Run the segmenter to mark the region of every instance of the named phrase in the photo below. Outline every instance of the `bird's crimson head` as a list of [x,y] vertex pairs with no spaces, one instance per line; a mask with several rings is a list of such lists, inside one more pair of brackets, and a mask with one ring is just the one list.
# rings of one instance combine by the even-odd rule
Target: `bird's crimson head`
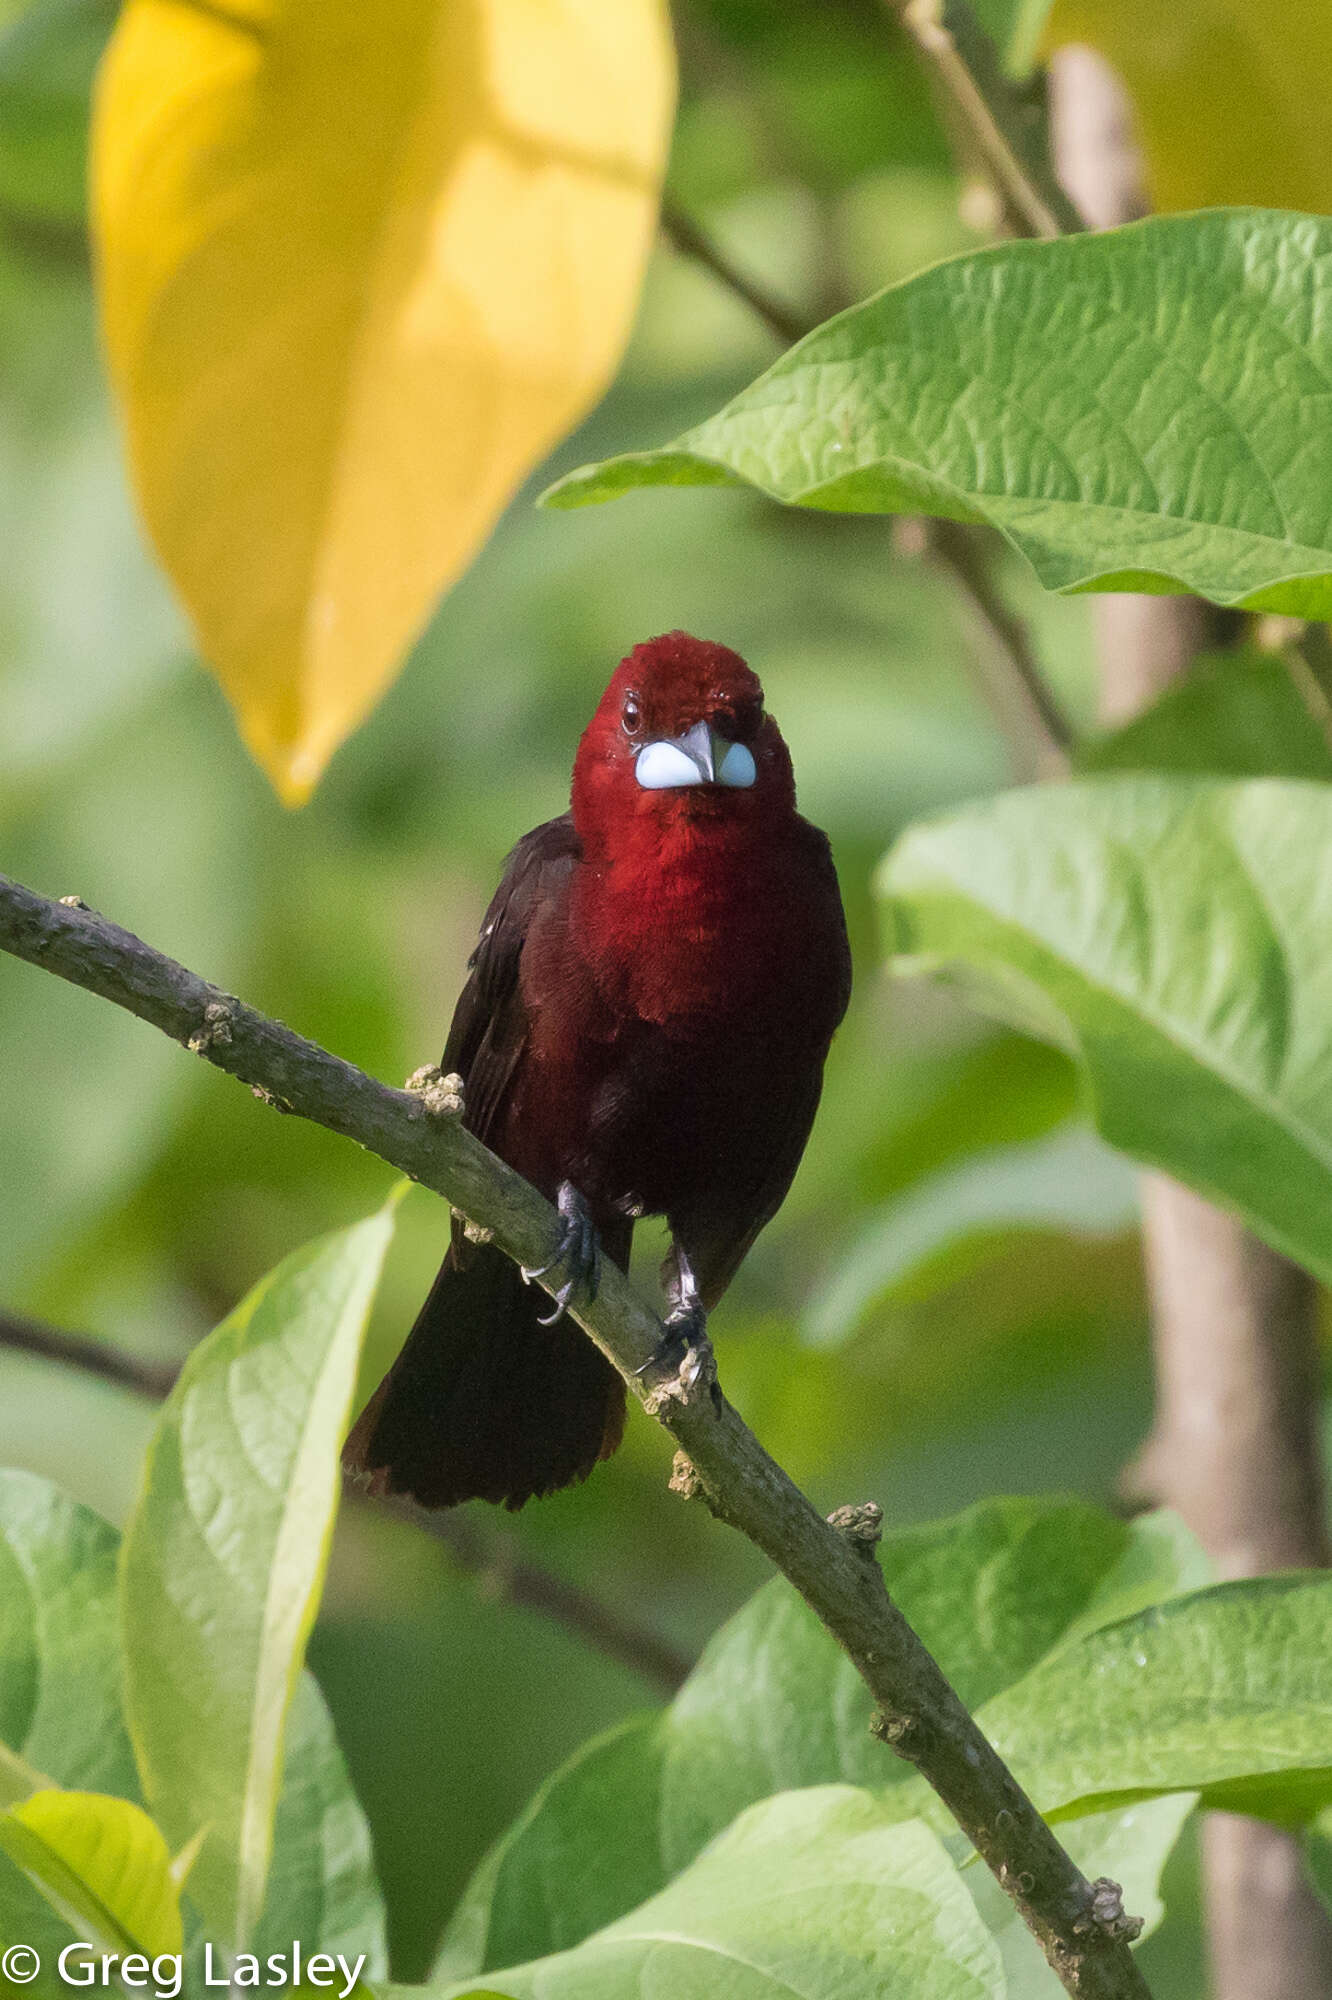
[[585,842],[593,843],[632,822],[666,828],[684,822],[745,822],[795,810],[795,786],[789,753],[775,722],[764,712],[762,684],[743,659],[727,647],[675,631],[639,644],[620,662],[580,742],[574,768],[572,802],[575,823]]

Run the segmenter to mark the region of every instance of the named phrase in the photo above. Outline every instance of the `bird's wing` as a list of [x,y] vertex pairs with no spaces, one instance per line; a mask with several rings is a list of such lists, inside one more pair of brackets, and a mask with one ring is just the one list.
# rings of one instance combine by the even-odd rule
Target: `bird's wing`
[[517,843],[508,858],[502,878],[485,916],[478,942],[469,961],[469,976],[456,1006],[441,1065],[445,1073],[455,1071],[463,1077],[466,1128],[484,1141],[488,1140],[527,1038],[528,1024],[519,977],[522,950],[535,913],[561,894],[582,852],[570,815],[566,814],[534,828]]

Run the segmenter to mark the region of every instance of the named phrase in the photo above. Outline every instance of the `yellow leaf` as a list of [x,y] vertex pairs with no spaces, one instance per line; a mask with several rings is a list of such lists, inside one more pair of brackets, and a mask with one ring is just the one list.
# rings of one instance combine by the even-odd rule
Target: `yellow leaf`
[[519,482],[602,392],[623,351],[652,234],[673,102],[673,58],[661,0],[125,0],[98,85],[93,138],[93,204],[104,334],[142,512],[251,747],[289,804],[304,801],[336,747],[373,705],[442,591],[470,561]]
[[1057,0],[1045,38],[1047,47],[1081,41],[1099,50],[1123,78],[1136,107],[1153,206],[1169,210],[1248,204],[1321,213],[1332,211],[1332,118],[1325,81],[1332,58],[1332,18],[1325,0],[1196,0]]
[[0,1817],[0,1850],[13,1860],[54,1909],[83,1937],[101,1949],[157,1955],[181,1952],[182,1924],[178,1892],[171,1878],[169,1854],[161,1832],[144,1811],[122,1798],[54,1789],[40,1791]]

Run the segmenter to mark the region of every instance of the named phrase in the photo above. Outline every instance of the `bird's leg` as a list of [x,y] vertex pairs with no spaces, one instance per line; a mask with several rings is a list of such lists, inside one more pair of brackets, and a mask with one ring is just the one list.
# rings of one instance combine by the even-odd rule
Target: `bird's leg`
[[555,1201],[563,1226],[553,1254],[546,1263],[538,1267],[520,1267],[523,1279],[529,1283],[546,1275],[562,1262],[566,1262],[569,1274],[565,1282],[554,1295],[555,1311],[539,1319],[539,1325],[552,1326],[562,1318],[576,1292],[581,1288],[589,1301],[596,1298],[601,1276],[602,1254],[599,1236],[586,1201],[577,1188],[567,1180],[560,1184]]
[[672,1306],[665,1319],[665,1335],[645,1364],[634,1372],[640,1375],[654,1369],[669,1371],[667,1378],[654,1390],[648,1406],[660,1407],[667,1401],[688,1402],[699,1385],[709,1388],[716,1403],[720,1404],[715,1356],[707,1331],[706,1315],[693,1269],[681,1244],[677,1240],[667,1267],[667,1290]]

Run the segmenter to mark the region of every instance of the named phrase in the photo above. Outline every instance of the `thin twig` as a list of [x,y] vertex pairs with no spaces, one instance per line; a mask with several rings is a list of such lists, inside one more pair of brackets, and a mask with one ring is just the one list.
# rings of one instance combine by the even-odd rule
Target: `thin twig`
[[759,283],[738,269],[703,228],[667,196],[662,201],[659,220],[662,233],[677,252],[704,267],[755,313],[786,347],[793,345],[813,328]]
[[[725,1399],[652,1365],[665,1328],[609,1263],[594,1301],[578,1305],[575,1318],[688,1456],[693,1479],[717,1512],[768,1554],[846,1651],[878,1706],[877,1733],[927,1779],[981,1854],[1037,1939],[1066,1990],[1081,2000],[1149,2000],[1128,1946],[1136,1926],[1083,1876],[972,1718],[889,1596],[863,1532],[863,1510],[844,1532],[824,1519],[762,1447]],[[463,1127],[453,1092],[395,1091],[205,982],[74,900],[58,904],[0,876],[0,947],[128,1010],[251,1087],[258,1096],[354,1140],[445,1199],[521,1264],[544,1264],[561,1225],[551,1205]]]
[[[441,1544],[456,1567],[476,1580],[483,1595],[491,1600],[542,1613],[667,1693],[673,1693],[687,1676],[693,1662],[670,1642],[574,1584],[520,1556],[513,1540],[486,1533],[461,1513],[429,1513],[404,1500],[374,1499],[352,1486],[348,1495],[356,1504],[412,1522]],[[178,1378],[181,1364],[148,1360],[100,1340],[74,1334],[10,1313],[0,1313],[0,1350],[15,1351],[74,1368],[156,1401],[167,1397]]]
[[1019,725],[1035,746],[1038,776],[1060,776],[1068,774],[1075,737],[1067,717],[1047,684],[1023,620],[1011,610],[994,582],[976,531],[964,524],[943,520],[926,523],[925,546],[946,564],[990,639],[1003,676],[1003,690],[1017,710]]
[[692,1660],[662,1636],[638,1624],[604,1600],[519,1555],[514,1540],[481,1530],[473,1519],[456,1510],[430,1511],[405,1498],[389,1497],[372,1503],[417,1527],[442,1545],[455,1565],[477,1579],[481,1594],[494,1601],[544,1614],[668,1694],[676,1692],[691,1671]]
[[74,1368],[151,1399],[160,1400],[169,1393],[180,1371],[177,1364],[144,1358],[94,1338],[69,1333],[5,1311],[0,1314],[0,1348],[20,1352]]
[[[1053,238],[1080,227],[1079,216],[1053,173],[1041,111],[1006,77],[995,49],[964,0],[883,0],[886,9],[901,21],[926,58],[942,98],[947,123],[960,151],[975,157],[994,188],[1008,233]],[[1075,734],[1047,683],[1025,627],[994,586],[975,528],[942,520],[924,523],[923,544],[947,566],[991,640],[998,676],[980,671],[986,697],[999,696],[1000,718],[1016,741],[1022,768],[1047,777],[1068,773]],[[1028,742],[1034,745],[1034,758],[1022,755]]]
[[1050,239],[1081,229],[1081,219],[1053,173],[1044,139],[1044,122],[1037,107],[1006,77],[994,46],[963,0],[883,0],[921,49],[955,117],[998,195],[1015,233]]

